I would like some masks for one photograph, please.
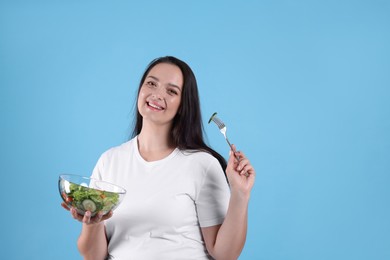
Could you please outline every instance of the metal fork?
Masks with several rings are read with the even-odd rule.
[[[237,162],[241,162],[240,161],[239,157],[235,154],[232,146],[227,137],[226,130],[227,132],[227,128],[226,126],[223,122],[223,121],[219,119],[216,115],[217,115],[216,111],[210,118],[208,122],[209,123],[212,121],[217,125],[221,133],[224,135],[225,139],[227,142],[237,161]],[[243,174],[247,177],[250,175],[246,172]]]
[[[229,146],[233,153],[234,151],[232,145],[229,141],[226,134],[227,128],[225,124],[215,115],[217,115],[216,111],[215,113],[213,113],[208,122],[209,124],[212,121],[217,125],[220,131],[224,136]],[[234,153],[234,155],[237,161],[239,162],[240,160],[238,156]]]

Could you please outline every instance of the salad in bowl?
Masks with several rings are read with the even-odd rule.
[[[93,216],[100,212],[104,215],[113,210],[120,204],[126,194],[126,190],[118,185],[92,178],[69,174],[63,174],[59,176],[58,185],[60,194],[63,200],[69,208],[71,207],[75,208],[80,215],[84,215],[86,211],[91,211],[91,216]]]

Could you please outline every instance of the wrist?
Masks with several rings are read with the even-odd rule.
[[[244,192],[240,190],[231,189],[231,199],[238,201],[238,202],[248,204],[249,202],[250,196],[250,192]]]
[[[103,222],[93,223],[83,223],[83,228],[88,231],[93,231],[98,230],[102,228],[104,228],[104,222],[102,221]]]

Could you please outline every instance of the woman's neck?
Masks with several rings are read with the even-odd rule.
[[[141,155],[146,161],[153,161],[162,159],[169,155],[176,147],[173,144],[170,135],[170,129],[167,127],[144,125],[143,126],[140,133],[138,136],[138,148]]]

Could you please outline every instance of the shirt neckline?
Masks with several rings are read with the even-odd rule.
[[[136,157],[144,164],[150,166],[157,165],[165,162],[169,160],[175,156],[179,151],[178,147],[177,149],[176,147],[170,154],[163,158],[159,160],[153,161],[146,161],[141,155],[139,151],[138,142],[138,136],[136,136],[133,141],[134,141],[135,145],[134,143]]]

